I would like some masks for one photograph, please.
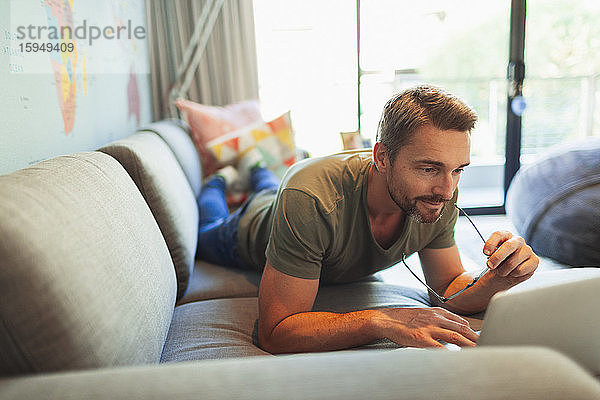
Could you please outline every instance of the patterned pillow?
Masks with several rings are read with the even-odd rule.
[[[275,174],[281,178],[285,172],[296,160],[296,153],[294,139],[294,134],[291,123],[290,112],[288,111],[274,120],[248,126],[230,133],[208,142],[207,146],[220,165],[228,165],[233,164],[250,150],[257,149],[262,155],[264,160]]]
[[[192,139],[201,157],[204,177],[210,175],[218,169],[218,165],[212,154],[208,150],[206,146],[207,142],[218,138],[225,134],[254,123],[263,121],[260,111],[258,100],[251,100],[233,104],[227,105],[223,107],[203,105],[189,100],[180,99],[175,103],[184,116],[183,117],[190,126]]]

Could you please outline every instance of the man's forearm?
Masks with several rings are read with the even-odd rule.
[[[400,345],[419,347],[441,347],[440,340],[463,346],[474,346],[478,336],[469,326],[468,321],[442,308],[382,308],[344,313],[318,312],[311,311],[318,288],[318,281],[293,277],[279,272],[267,262],[262,277],[259,292],[258,342],[261,347],[270,353],[285,353],[329,351],[350,348],[370,343],[378,339],[386,338]]]
[[[263,337],[259,336],[260,346],[272,353],[287,353],[308,352],[331,351],[355,347],[373,342],[381,337],[375,328],[374,323],[377,311],[373,310],[363,310],[354,312],[340,314],[327,312],[307,312],[290,315],[279,323],[270,334]]]
[[[492,296],[498,292],[506,290],[527,279],[529,277],[520,277],[516,278],[508,277],[498,277],[496,271],[490,270],[473,286],[460,295],[444,304],[437,304],[451,311],[461,314],[472,314],[484,311],[487,307]],[[463,288],[468,284],[472,282],[474,278],[479,272],[465,272],[452,281],[448,286],[444,292],[444,296],[450,296]]]
[[[441,340],[461,346],[474,346],[478,336],[470,327],[468,321],[442,308],[383,308],[371,310],[365,310],[341,314],[322,312],[308,312],[293,314],[283,320],[269,333],[259,334],[259,341],[262,348],[272,353],[280,353],[328,351],[350,348],[370,343],[378,339],[386,338],[401,346],[420,347],[443,347]],[[259,333],[261,328],[259,321]]]

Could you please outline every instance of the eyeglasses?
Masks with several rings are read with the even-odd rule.
[[[405,261],[406,256],[403,254],[402,258],[402,262],[412,275],[422,284],[427,288],[430,293],[434,296],[442,303],[444,303],[455,298],[464,292],[471,287],[489,271],[490,269],[486,267],[483,271],[476,276],[471,283],[468,284],[463,288],[451,295],[446,297],[440,295],[418,276],[412,271]],[[486,241],[481,233],[470,217],[466,213],[466,212],[455,204],[454,205],[468,220],[475,229],[481,239],[485,243]]]

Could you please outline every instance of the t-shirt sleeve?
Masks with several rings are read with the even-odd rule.
[[[306,279],[316,279],[320,277],[322,261],[331,241],[330,230],[328,226],[326,217],[313,197],[299,190],[293,189],[283,189],[276,201],[271,234],[266,250],[266,256],[269,263],[277,270],[288,275]]]
[[[440,221],[442,228],[438,234],[434,238],[434,239],[427,244],[426,248],[439,249],[447,248],[452,247],[455,243],[454,232],[455,234],[455,224],[456,224],[459,212],[454,206],[450,206],[452,207],[452,213],[444,213]]]

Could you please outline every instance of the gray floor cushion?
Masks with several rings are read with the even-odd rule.
[[[584,141],[562,146],[550,152],[537,161],[521,169],[512,181],[507,197],[507,212],[518,231],[539,255],[549,257],[563,263],[575,266],[600,266],[600,189],[600,139],[589,139]]]

